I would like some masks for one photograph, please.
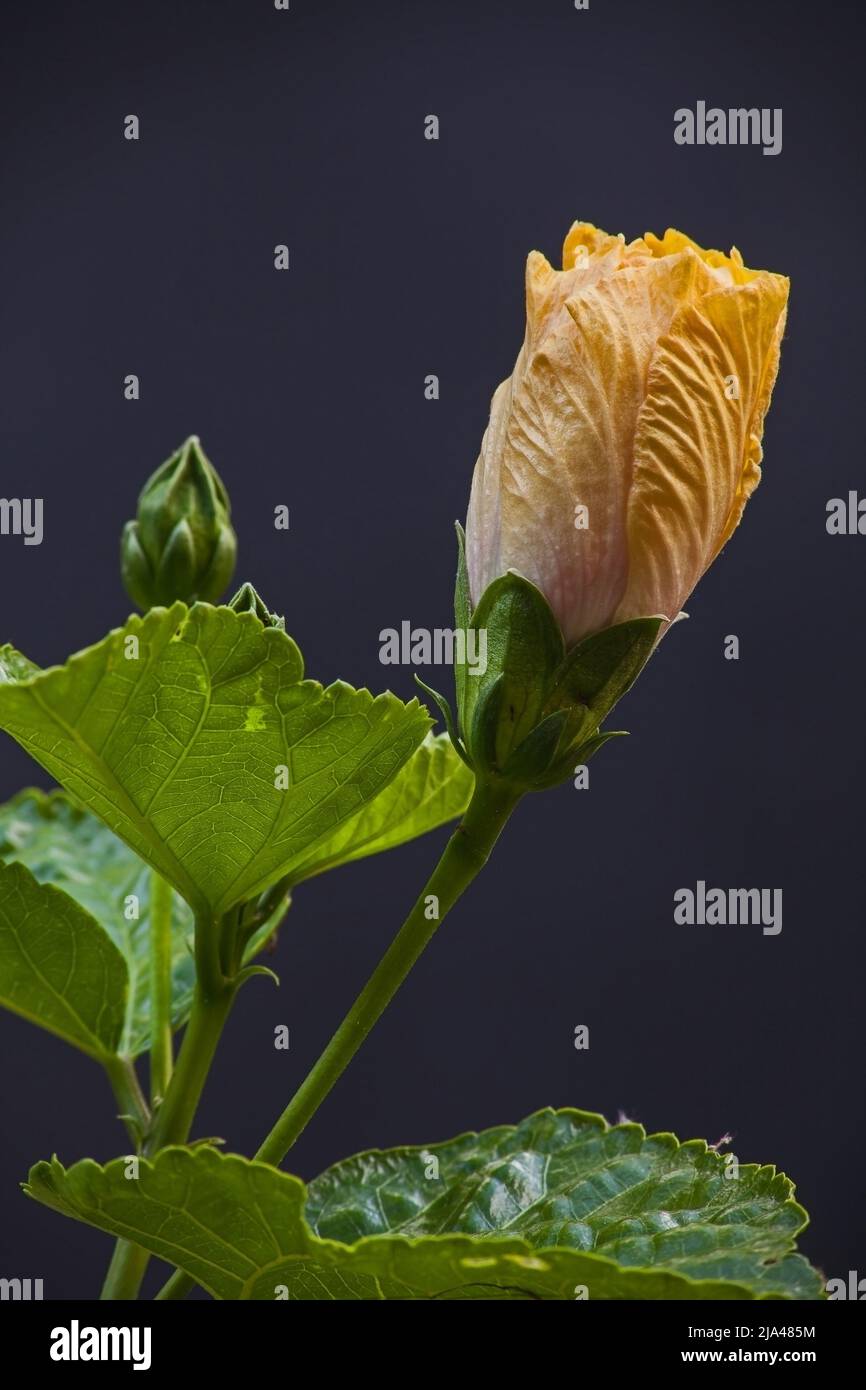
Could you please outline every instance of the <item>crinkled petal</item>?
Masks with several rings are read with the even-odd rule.
[[[602,247],[602,258],[615,249],[618,264],[598,274],[596,270],[555,272],[542,257],[530,256],[527,268],[527,336],[511,378],[497,389],[475,473],[467,523],[467,555],[472,596],[476,602],[487,585],[508,568],[517,569],[544,591],[569,643],[611,622],[627,581],[626,501],[631,480],[634,430],[656,344],[682,306],[706,296],[717,284],[711,272],[691,250],[662,260],[624,260],[622,239],[611,238],[615,248]],[[577,527],[578,507],[588,508],[588,527]]]
[[[683,306],[660,341],[649,372],[646,398],[639,412],[634,445],[634,474],[627,507],[629,576],[615,620],[661,612],[673,620],[697,582],[739,522],[746,501],[759,480],[763,421],[776,375],[788,293],[786,278],[762,272],[741,283],[711,291],[697,302]]]

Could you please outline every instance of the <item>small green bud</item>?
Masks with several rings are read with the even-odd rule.
[[[230,522],[230,502],[223,483],[205,455],[196,436],[192,436],[148,480],[139,496],[136,520],[126,522],[121,538],[121,570],[124,586],[134,602],[144,611],[156,605],[169,605],[178,600],[216,602],[231,579],[236,563],[236,537]]]
[[[285,631],[285,618],[270,612],[259,594],[252,584],[247,582],[242,585],[229,601],[228,607],[239,613],[246,612],[252,612],[262,623],[266,627],[273,627]]]

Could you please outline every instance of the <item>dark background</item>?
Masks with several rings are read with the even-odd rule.
[[[801,1248],[833,1278],[863,1266],[862,998],[863,538],[826,535],[826,500],[863,486],[862,193],[852,143],[862,115],[860,7],[741,3],[713,6],[598,0],[578,14],[569,0],[367,3],[162,3],[5,5],[3,18],[2,495],[45,498],[44,544],[0,538],[1,634],[42,664],[60,661],[126,618],[116,544],[143,480],[189,433],[197,432],[230,489],[242,550],[237,579],[251,578],[303,647],[309,674],[413,694],[412,670],[379,666],[380,627],[450,625],[454,517],[462,517],[492,389],[509,372],[523,333],[523,259],[533,246],[555,259],[571,220],[581,217],[629,237],[671,225],[793,279],[781,375],[765,433],[765,476],[739,532],[617,717],[633,732],[594,762],[588,793],[565,787],[523,803],[487,872],[458,907],[291,1157],[303,1177],[362,1147],[433,1141],[553,1105],[573,1105],[712,1140],[731,1130],[741,1159],[775,1163],[793,1177],[813,1219]],[[257,982],[242,992],[195,1128],[251,1152],[329,1036],[411,904],[445,837],[445,832],[310,884],[299,891],[276,958],[282,990]],[[16,1018],[2,1016],[1,1272],[43,1278],[47,1298],[95,1295],[111,1247],[107,1237],[28,1203],[15,1189],[33,1160],[124,1151],[107,1084],[91,1062]],[[783,149],[676,147],[673,112],[696,103],[784,108]],[[696,883],[784,889],[784,928],[675,926],[673,892]],[[0,794],[46,779],[18,747],[3,739]],[[290,533],[272,529],[273,506],[290,505]],[[290,1025],[291,1052],[274,1052],[273,1028]],[[288,243],[291,271],[273,270],[273,246]],[[141,401],[123,400],[123,377],[140,375]],[[741,637],[740,662],[722,659],[727,633]],[[427,113],[441,117],[439,143],[422,138]],[[122,138],[127,113],[141,118],[139,143]],[[589,1052],[571,1045],[578,1022],[591,1026]],[[442,399],[424,400],[423,378],[438,373]]]

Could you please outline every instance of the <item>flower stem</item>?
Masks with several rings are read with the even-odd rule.
[[[150,1080],[152,1103],[165,1096],[171,1078],[173,1063],[171,1015],[172,946],[171,927],[173,896],[171,886],[155,871],[151,871],[150,882],[150,995],[151,1017]]]
[[[434,935],[442,919],[485,864],[493,846],[516,803],[518,794],[490,783],[478,784],[463,820],[452,835],[439,862],[405,922],[332,1039],[256,1153],[255,1159],[279,1165],[339,1078]],[[430,899],[438,899],[434,913]]]
[[[519,799],[521,791],[502,783],[478,782],[462,822],[453,833],[440,860],[403,925],[335,1034],[253,1157],[278,1166],[329,1093],[436,932],[440,922],[483,867],[497,839]],[[178,1269],[156,1296],[161,1300],[181,1299],[194,1285],[194,1280]]]

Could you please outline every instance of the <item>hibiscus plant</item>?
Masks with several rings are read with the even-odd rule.
[[[541,1109],[525,1120],[453,1139],[348,1157],[307,1185],[280,1166],[450,910],[482,868],[518,801],[570,778],[616,731],[603,726],[734,529],[760,474],[762,426],[778,364],[789,283],[671,232],[630,242],[575,223],[565,242],[562,271],[534,252],[527,263],[527,331],[512,376],[496,390],[458,546],[454,701],[424,687],[445,723],[437,735],[426,703],[307,679],[298,646],[250,583],[220,605],[236,564],[228,493],[194,436],[146,483],[120,546],[123,582],[141,613],[62,665],[41,670],[11,646],[0,650],[0,724],[59,785],[49,793],[26,789],[0,810],[0,1002],[84,1052],[105,1069],[128,1140],[114,1161],[37,1162],[24,1188],[31,1198],[116,1238],[102,1297],[135,1299],[152,1255],[174,1268],[158,1297],[180,1299],[197,1283],[216,1299],[809,1299],[821,1297],[821,1277],[793,1247],[806,1219],[786,1176],[707,1145],[576,1110]],[[196,1134],[195,1113],[228,1014],[241,987],[268,988],[261,951],[274,937],[298,884],[351,861],[393,848],[451,820],[457,823],[438,864],[347,1017],[251,1157]]]

